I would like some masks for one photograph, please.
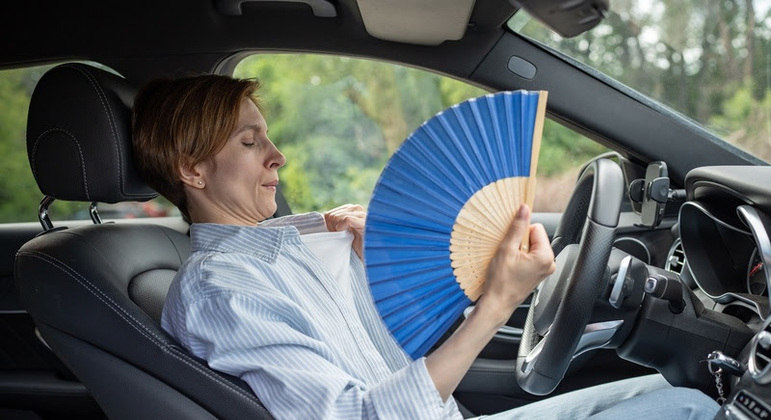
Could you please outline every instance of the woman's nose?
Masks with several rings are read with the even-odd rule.
[[[268,162],[268,167],[272,169],[277,169],[285,165],[286,159],[284,155],[273,145],[273,151]]]

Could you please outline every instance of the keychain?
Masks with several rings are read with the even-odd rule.
[[[726,398],[723,385],[722,375],[724,372],[729,374],[729,375],[741,377],[744,373],[746,369],[740,362],[724,354],[720,351],[713,351],[707,356],[708,370],[715,378],[715,383],[718,394],[717,402],[722,405],[726,402]]]
[[[722,368],[718,368],[715,370],[713,370],[712,364],[709,364],[709,369],[715,378],[715,382],[718,394],[717,400],[718,404],[723,405],[726,401],[723,387],[722,378]]]

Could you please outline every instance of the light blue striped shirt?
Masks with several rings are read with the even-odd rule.
[[[300,233],[326,231],[323,216],[317,212],[265,221],[257,227],[207,224],[195,224],[191,226],[192,253],[180,270],[170,288],[162,314],[162,327],[195,355],[206,360],[213,369],[242,377],[276,418],[383,419],[462,419],[453,398],[443,403],[427,371],[424,358],[412,361],[390,335],[376,311],[366,280],[363,265],[354,252],[350,253],[351,291],[345,294],[319,259],[301,240]]]

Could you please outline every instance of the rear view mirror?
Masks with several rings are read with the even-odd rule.
[[[523,8],[531,15],[562,36],[568,38],[578,35],[598,25],[609,8],[609,0],[509,0],[512,5]]]

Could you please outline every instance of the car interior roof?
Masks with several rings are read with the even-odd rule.
[[[141,82],[156,76],[195,71],[211,71],[226,58],[243,51],[265,50],[272,51],[306,51],[340,53],[353,56],[372,57],[406,63],[419,67],[427,67],[459,77],[468,77],[503,33],[503,24],[516,10],[507,1],[493,0],[477,1],[470,19],[469,28],[462,40],[445,42],[437,47],[397,43],[377,39],[367,33],[355,0],[336,0],[337,16],[332,18],[315,17],[309,5],[292,2],[242,3],[243,16],[227,16],[218,12],[212,0],[174,0],[153,3],[150,8],[146,2],[13,2],[10,13],[3,14],[0,37],[12,41],[0,49],[0,66],[11,67],[60,59],[90,59],[112,67],[134,82]]]

